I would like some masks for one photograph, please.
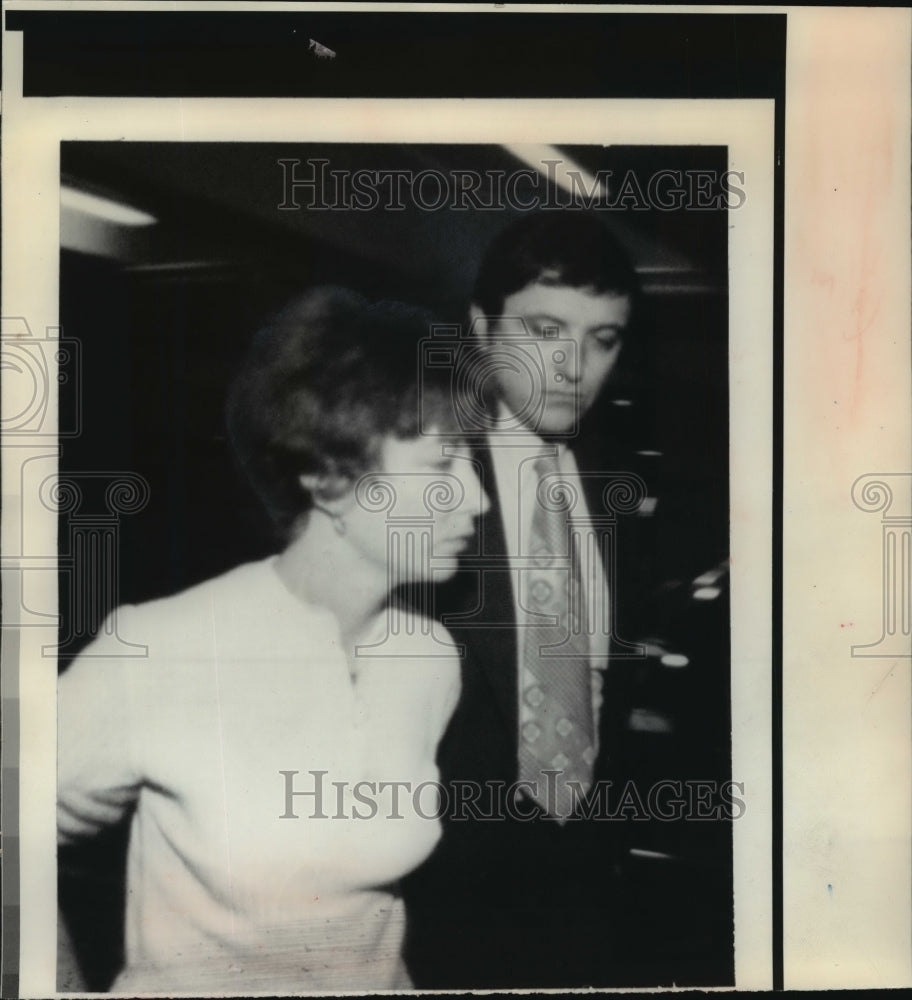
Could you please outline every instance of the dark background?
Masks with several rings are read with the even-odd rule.
[[[309,11],[8,11],[6,29],[25,31],[24,96],[82,95],[87,96],[518,97],[584,97],[781,98],[784,94],[785,14],[616,13],[599,10],[517,12],[504,3],[493,10],[451,12]],[[335,60],[311,58],[310,38],[338,53]]]
[[[291,293],[318,282],[345,284],[375,296],[421,302],[448,322],[463,322],[477,262],[491,237],[520,213],[517,209],[460,212],[408,206],[405,211],[282,211],[282,158],[329,159],[332,169],[518,170],[526,167],[503,147],[69,142],[61,145],[61,183],[133,205],[155,216],[156,224],[81,241],[64,225],[59,312],[64,336],[81,342],[82,433],[62,444],[60,475],[128,471],[141,475],[151,487],[146,507],[117,521],[117,593],[92,578],[98,567],[77,564],[61,577],[62,669],[89,638],[112,603],[133,603],[174,592],[274,548],[258,505],[234,465],[222,423],[225,391],[257,322]],[[627,736],[631,771],[644,787],[657,778],[730,779],[729,633],[726,596],[708,604],[692,600],[694,577],[726,560],[728,542],[727,211],[602,210],[602,218],[628,249],[643,282],[643,300],[617,374],[589,418],[605,437],[618,436],[654,455],[639,470],[656,497],[659,551],[652,636],[692,659],[686,670],[666,669],[653,657],[636,669],[632,706],[640,711]],[[638,954],[644,983],[724,984],[732,981],[731,823],[639,823],[627,863],[628,954]],[[86,850],[60,852],[61,901],[89,987],[104,988],[117,970],[121,955],[124,829],[116,829]],[[565,147],[560,153],[591,172],[610,169],[618,180],[632,170],[645,188],[650,174],[662,169],[725,171],[724,147]],[[68,556],[70,523],[61,519],[61,555]],[[667,728],[643,729],[644,714]],[[67,409],[71,382],[62,387],[61,404]]]

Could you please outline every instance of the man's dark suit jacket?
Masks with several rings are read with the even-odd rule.
[[[618,957],[615,953],[616,868],[625,837],[617,822],[574,818],[562,825],[540,813],[530,819],[508,817],[502,805],[502,790],[518,780],[517,634],[504,528],[489,449],[475,449],[475,460],[492,505],[479,524],[481,565],[476,552],[468,556],[458,574],[437,590],[435,611],[464,650],[461,698],[437,753],[442,782],[449,794],[441,842],[431,858],[405,881],[404,890],[410,920],[406,957],[417,988],[563,987],[613,984],[618,978]],[[632,641],[642,627],[634,620],[650,565],[641,536],[649,521],[632,513],[618,516],[610,531],[616,562],[613,572],[605,567],[614,600],[615,636]],[[595,780],[611,780],[621,762],[619,739],[628,709],[624,690],[636,660],[610,656],[600,726],[600,753],[595,765]],[[588,473],[643,472],[643,459],[619,446],[594,459],[573,447],[594,521],[604,509],[602,492],[607,476],[586,477]],[[470,803],[472,786],[483,791]],[[524,814],[534,808],[527,799]],[[622,646],[612,641],[615,655]]]

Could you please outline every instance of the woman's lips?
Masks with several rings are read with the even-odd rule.
[[[435,540],[434,547],[435,553],[444,550],[456,552],[465,548],[474,536],[474,532],[469,532],[465,534],[450,536],[439,540]]]

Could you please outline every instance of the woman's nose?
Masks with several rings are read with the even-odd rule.
[[[471,507],[472,516],[480,516],[490,509],[491,503],[480,477],[473,463],[467,462],[463,474],[463,482],[467,504]]]
[[[487,492],[479,480],[480,500],[480,504],[477,512],[477,516],[480,516],[488,511],[491,506],[491,502]]]

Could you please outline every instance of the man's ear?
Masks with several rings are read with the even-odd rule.
[[[487,343],[489,338],[489,328],[488,319],[479,306],[472,304],[469,310],[469,314],[471,322],[471,329],[479,341]]]

